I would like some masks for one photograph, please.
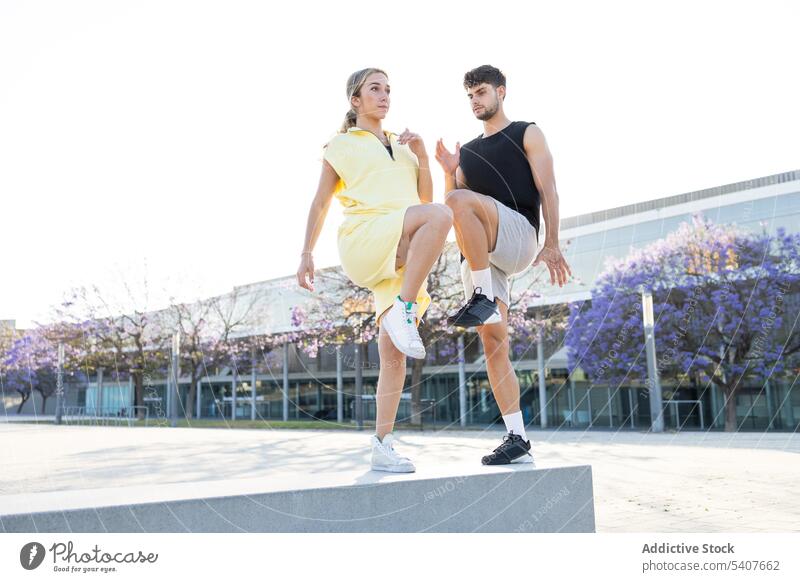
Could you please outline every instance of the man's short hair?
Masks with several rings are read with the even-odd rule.
[[[498,69],[490,65],[482,65],[467,72],[464,77],[464,88],[468,89],[486,82],[496,88],[500,86],[506,86],[506,76]]]

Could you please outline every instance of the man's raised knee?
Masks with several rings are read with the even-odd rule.
[[[457,213],[470,208],[474,203],[475,197],[474,192],[464,189],[455,189],[446,194],[445,199],[445,204],[455,213]]]

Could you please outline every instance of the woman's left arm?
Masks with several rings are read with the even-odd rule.
[[[427,155],[426,152],[423,156],[417,155],[417,157],[419,164],[418,187],[418,191],[420,199],[423,203],[431,203],[433,200],[433,189],[432,178]]]
[[[422,139],[418,134],[411,132],[406,128],[404,132],[398,137],[398,142],[402,144],[407,144],[418,160],[418,194],[421,202],[430,204],[433,200],[433,188],[432,179],[427,152]]]

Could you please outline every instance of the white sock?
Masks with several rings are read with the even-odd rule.
[[[512,432],[522,437],[524,441],[528,440],[526,435],[522,413],[520,410],[516,412],[508,415],[503,415],[503,419],[508,432]]]
[[[483,294],[486,295],[489,300],[494,300],[493,290],[492,289],[491,268],[487,267],[486,269],[475,271],[471,271],[471,275],[474,289],[480,287]]]

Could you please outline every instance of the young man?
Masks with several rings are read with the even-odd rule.
[[[474,116],[483,122],[484,133],[451,153],[438,140],[436,157],[445,172],[446,204],[453,210],[456,239],[462,254],[461,273],[467,303],[447,321],[465,327],[476,326],[484,348],[489,380],[508,432],[499,446],[481,460],[483,464],[491,465],[533,461],[521,411],[519,382],[510,360],[508,333],[509,277],[543,261],[549,269],[552,284],[563,286],[571,272],[559,248],[559,214],[552,159],[543,133],[533,122],[511,121],[504,115],[503,104],[506,93],[506,78],[496,67],[485,65],[465,73],[464,84]],[[546,225],[545,245],[533,261],[538,245],[540,204]]]

